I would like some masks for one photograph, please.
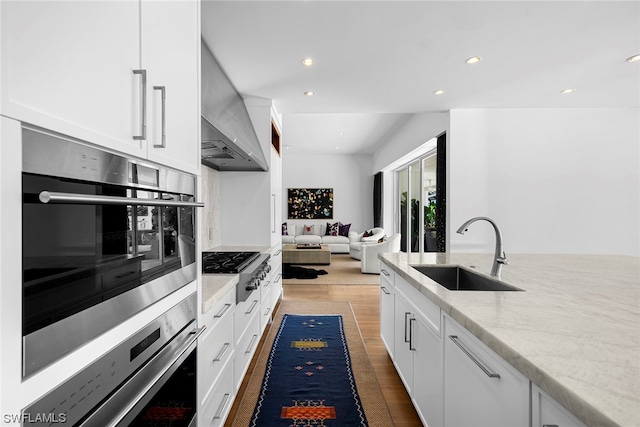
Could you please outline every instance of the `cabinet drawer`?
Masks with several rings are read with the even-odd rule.
[[[220,378],[210,392],[206,397],[202,407],[198,414],[198,426],[217,427],[224,425],[226,419],[233,404],[234,398],[233,365],[230,361],[226,366]]]
[[[207,328],[214,328],[219,323],[223,322],[228,317],[232,317],[233,309],[235,305],[235,287],[234,287],[224,295],[221,300],[216,303],[210,310],[203,314],[202,319]]]
[[[445,409],[444,414],[447,425],[472,425],[480,427],[528,427],[530,420],[530,407],[529,380],[464,328],[448,317],[445,317],[444,336],[444,405]]]
[[[216,327],[205,332],[198,346],[198,378],[201,385],[199,390],[209,390],[219,377],[222,372],[222,369],[225,365],[232,366],[226,362],[232,360],[234,352],[234,346],[233,325],[232,318],[228,317],[223,323],[219,323]]]
[[[409,302],[410,300],[412,304],[430,327],[431,327],[438,337],[440,337],[441,329],[441,312],[440,308],[423,294],[405,280],[398,276],[395,281],[396,291],[402,293]]]
[[[234,327],[236,342],[237,343],[247,328],[251,319],[260,309],[260,290],[256,290],[251,293],[246,301],[237,304],[234,311]]]
[[[540,389],[537,385],[532,384],[532,427],[558,426],[559,427],[586,427],[584,424],[557,402]]]
[[[240,387],[245,373],[260,340],[260,316],[256,314],[252,318],[244,334],[239,340],[235,350],[234,363],[234,383],[237,390]]]
[[[393,287],[395,284],[395,273],[392,269],[382,262],[380,264],[380,275],[381,281],[385,280],[389,286]]]

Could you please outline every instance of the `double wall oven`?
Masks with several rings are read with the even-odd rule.
[[[148,162],[113,154],[65,137],[34,128],[23,127],[22,220],[23,247],[22,259],[23,281],[22,333],[23,337],[23,377],[29,376],[173,292],[196,279],[195,247],[196,225],[196,208],[203,205],[195,201],[196,177]]]

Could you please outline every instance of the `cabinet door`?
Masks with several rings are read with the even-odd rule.
[[[139,2],[135,0],[111,1],[5,1],[1,2],[2,66],[1,114],[13,118],[107,147],[137,155],[143,153],[144,144],[133,139],[140,122],[141,77],[132,72],[140,67],[139,46]]]
[[[380,331],[382,340],[389,354],[393,358],[394,356],[394,299],[393,288],[383,275],[381,275],[380,298]]]
[[[453,323],[450,318],[445,318],[444,357],[444,393],[445,403],[444,408],[445,425],[450,426],[503,427],[529,427],[529,381],[523,376],[463,328]]]
[[[412,342],[414,346],[414,389],[412,397],[416,408],[422,420],[430,427],[438,427],[443,426],[443,352],[441,339],[422,317],[418,316],[412,320]]]
[[[142,68],[147,69],[147,135],[148,159],[193,173],[198,172],[200,147],[199,134],[200,119],[199,108],[199,84],[200,30],[199,3],[195,1],[156,1],[142,0],[141,37]]]
[[[410,328],[412,325],[411,319],[413,319],[412,308],[401,293],[395,293],[394,308],[395,314],[394,319],[394,364],[409,394],[412,395],[413,385],[413,374],[414,370],[413,363],[413,352],[410,346],[413,344],[410,339]]]
[[[550,427],[554,426],[561,427],[585,427],[585,425],[556,401],[545,393],[536,385],[532,383],[532,427]]]

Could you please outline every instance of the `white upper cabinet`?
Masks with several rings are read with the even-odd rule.
[[[9,117],[102,145],[122,149],[125,143],[127,151],[142,154],[142,143],[131,138],[137,130],[136,124],[139,120],[139,79],[132,71],[140,67],[139,5],[138,1],[104,2],[74,2],[2,1],[2,78],[1,113]]]
[[[200,124],[199,103],[199,82],[200,26],[199,3],[195,1],[160,1],[142,0],[141,46],[142,68],[147,70],[147,125],[148,159],[181,169],[196,172],[200,159],[199,128]]]
[[[5,1],[1,2],[2,40],[0,114],[134,156],[161,161],[165,164],[193,172],[198,170],[199,129],[198,63],[199,53],[199,3],[195,1],[172,2],[126,0],[122,1]],[[162,131],[161,90],[154,90],[153,86],[165,86],[167,150],[156,149],[152,145],[159,142]],[[134,70],[146,70],[146,94],[142,92],[143,74]],[[143,137],[143,123],[147,128]]]

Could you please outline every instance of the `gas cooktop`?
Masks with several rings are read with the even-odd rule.
[[[236,274],[240,272],[259,256],[261,252],[202,252],[202,267],[203,273]]]

